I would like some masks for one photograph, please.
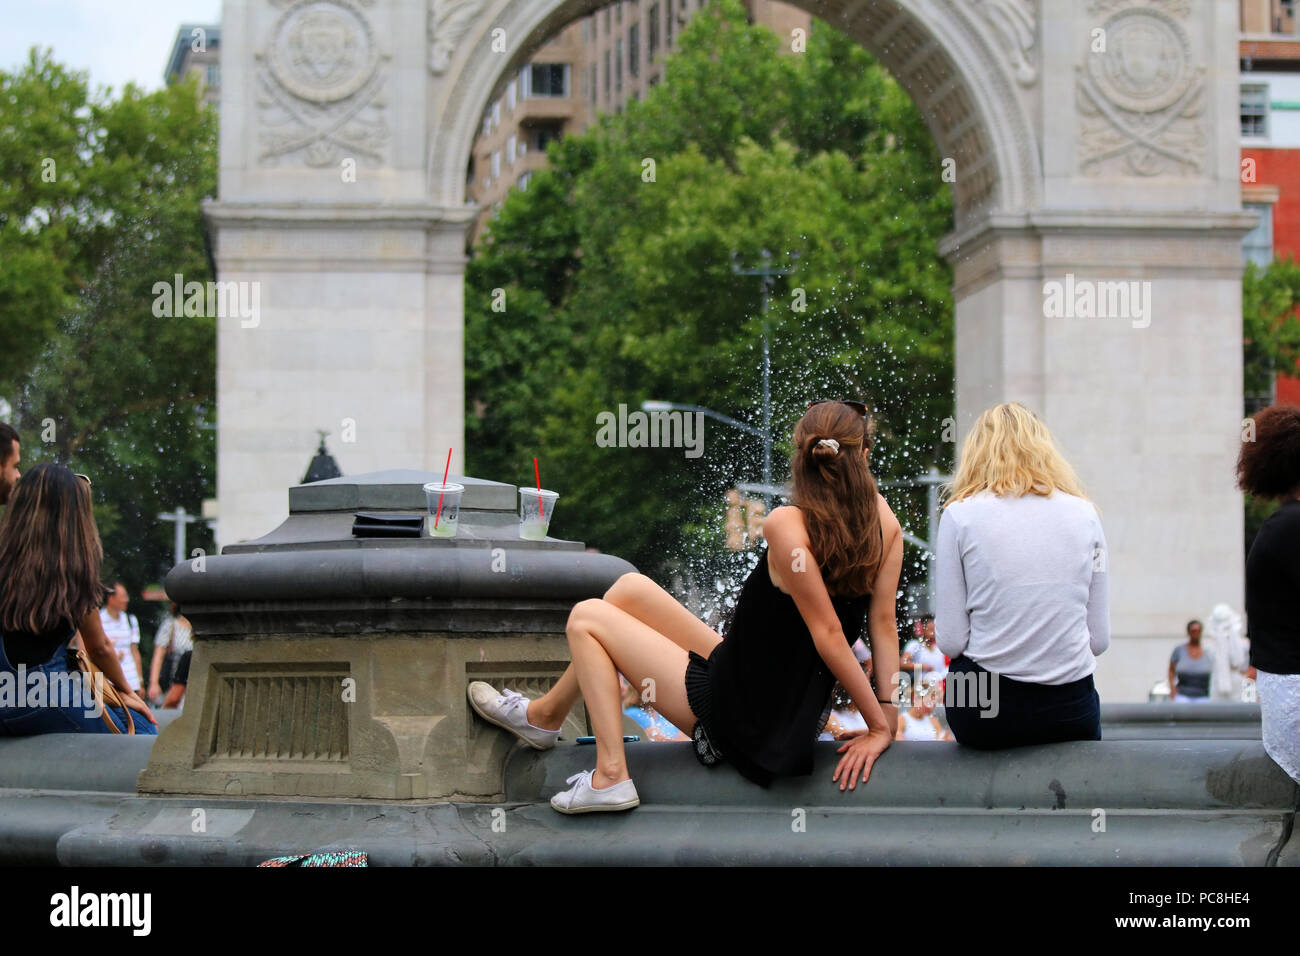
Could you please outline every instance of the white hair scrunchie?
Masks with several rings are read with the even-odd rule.
[[[818,445],[826,445],[832,448],[835,453],[838,454],[840,446],[837,440],[829,438],[823,438],[818,443]]]

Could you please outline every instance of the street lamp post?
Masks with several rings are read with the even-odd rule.
[[[733,252],[732,272],[741,275],[759,275],[762,279],[762,300],[761,311],[763,326],[762,400],[763,420],[764,456],[762,484],[769,486],[772,482],[772,462],[770,380],[770,354],[768,330],[768,306],[774,276],[791,274],[794,269],[778,269],[771,266],[771,252],[763,248],[761,255],[763,266],[756,269],[741,269]],[[764,494],[765,509],[771,511],[771,494]]]
[[[174,564],[179,566],[186,558],[186,540],[187,524],[202,521],[201,517],[189,515],[184,507],[178,507],[174,512],[161,514],[157,516],[159,520],[175,522],[174,531]]]

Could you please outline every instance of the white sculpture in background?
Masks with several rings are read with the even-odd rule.
[[[1212,699],[1238,701],[1243,699],[1244,673],[1248,666],[1249,644],[1243,634],[1243,619],[1229,605],[1221,603],[1215,606],[1205,625],[1205,644],[1214,656],[1211,679],[1210,695]]]

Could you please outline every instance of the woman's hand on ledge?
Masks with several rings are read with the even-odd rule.
[[[867,782],[872,768],[877,758],[892,744],[893,738],[892,733],[884,730],[853,730],[845,735],[846,742],[836,752],[843,754],[838,763],[833,779],[839,782],[842,792],[847,784],[849,790],[855,790],[859,771],[863,784]]]

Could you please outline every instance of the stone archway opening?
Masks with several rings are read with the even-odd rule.
[[[1242,606],[1241,501],[1228,476],[1240,433],[1240,237],[1253,222],[1241,212],[1236,128],[1237,52],[1226,0],[805,0],[796,4],[857,40],[888,68],[917,103],[944,157],[953,160],[956,227],[942,247],[954,269],[958,428],[991,403],[1018,399],[1045,416],[1103,511],[1109,539],[1114,652],[1100,659],[1098,684],[1111,699],[1141,699],[1166,660],[1168,644],[1207,597]],[[209,210],[221,279],[262,283],[261,329],[219,329],[218,489],[224,543],[261,534],[283,515],[283,487],[295,481],[318,428],[351,420],[356,441],[334,451],[346,473],[401,467],[440,468],[450,446],[453,470],[463,462],[463,236],[475,210],[465,204],[466,162],[484,109],[502,76],[525,61],[535,43],[601,4],[590,0],[226,0],[224,23],[221,198]],[[1045,287],[1065,283],[1149,282],[1146,322],[1123,316],[1056,316],[1045,308]],[[336,160],[349,158],[361,175],[341,181]]]

